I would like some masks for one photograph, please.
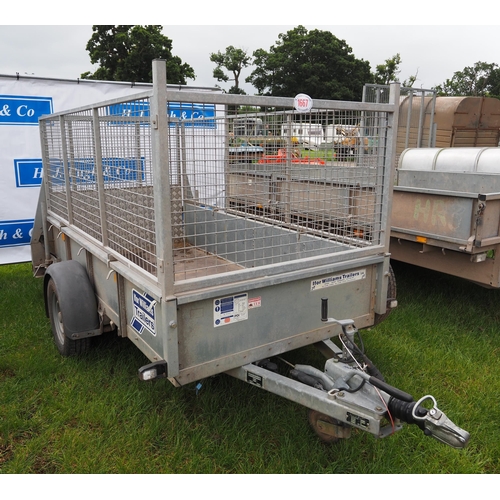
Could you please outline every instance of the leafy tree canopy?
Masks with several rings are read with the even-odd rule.
[[[455,72],[452,78],[447,80],[441,85],[437,85],[436,88],[438,95],[453,96],[469,96],[492,97],[500,97],[500,70],[497,64],[493,63],[488,63],[479,61],[472,66],[466,67],[461,71]]]
[[[372,81],[369,62],[355,58],[346,42],[337,38],[330,32],[316,29],[309,31],[304,26],[299,26],[283,34],[279,34],[277,43],[268,50],[258,49],[253,53],[255,69],[245,81],[254,85],[260,95],[293,96],[303,92],[316,99],[361,100],[363,85]]]
[[[374,83],[378,84],[387,85],[392,82],[396,82],[400,81],[398,76],[400,72],[399,66],[402,62],[400,54],[398,53],[391,58],[386,59],[384,64],[377,65],[374,75]],[[401,83],[402,87],[412,87],[417,79],[418,71],[417,73]]]
[[[152,83],[152,59],[166,59],[167,77],[167,83],[186,84],[187,78],[194,79],[195,75],[193,68],[184,62],[178,57],[172,55],[172,41],[161,33],[163,27],[159,25],[94,25],[92,36],[85,49],[89,52],[92,65],[97,63],[101,66],[93,73],[87,72],[81,75],[82,78],[98,80]]]
[[[386,60],[384,64],[376,65],[376,71],[374,77],[374,83],[385,85],[387,85],[392,82],[399,81],[397,75],[400,73],[399,66],[401,63],[401,58],[399,53],[391,58]]]
[[[230,72],[234,78],[230,80],[234,81],[234,85],[230,88],[229,93],[234,94],[245,94],[244,90],[240,88],[240,76],[243,69],[249,66],[252,62],[252,58],[248,55],[246,51],[240,48],[236,48],[232,45],[227,47],[224,53],[220,52],[210,54],[210,61],[214,62],[217,65],[213,72],[214,78],[221,82],[228,82],[231,78],[222,70],[224,69]]]

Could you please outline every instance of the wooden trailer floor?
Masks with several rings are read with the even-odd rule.
[[[215,255],[209,253],[182,240],[176,240],[174,246],[174,265],[175,281],[178,281],[208,276],[243,269],[244,267]]]

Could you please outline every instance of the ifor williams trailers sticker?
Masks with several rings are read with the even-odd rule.
[[[146,293],[142,294],[132,289],[133,311],[133,316],[130,324],[134,330],[141,334],[146,330],[150,332],[154,336],[156,336],[155,307],[156,301]]]
[[[361,280],[366,278],[366,269],[357,270],[349,272],[341,273],[323,278],[318,279],[311,281],[311,291],[322,289],[354,281]]]

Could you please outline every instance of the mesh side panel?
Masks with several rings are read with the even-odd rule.
[[[146,99],[97,108],[97,125],[96,116],[91,109],[64,116],[62,128],[56,120],[48,126],[47,157],[52,158],[48,175],[50,210],[92,237],[152,274],[156,274],[156,245],[149,117],[149,103]],[[71,202],[68,207],[63,165],[65,159],[68,166],[69,194]]]
[[[129,190],[111,190],[106,192],[107,223],[109,239],[109,246],[125,257],[154,275],[156,267],[156,243],[154,217],[153,195],[151,186]]]
[[[65,127],[66,142],[68,149],[68,168],[70,183],[72,215],[72,224],[99,241],[102,241],[101,223],[97,191],[95,160],[96,155],[93,134],[92,111],[88,110],[68,117]]]
[[[126,115],[127,120],[119,121],[109,117],[107,108],[100,110],[100,134],[106,222],[106,236],[108,246],[152,274],[156,274],[156,246],[151,149],[149,118],[143,117],[143,112],[150,104],[146,101],[128,103]]]
[[[47,188],[52,194],[48,199],[48,210],[65,220],[69,220],[67,194],[65,188],[65,178],[64,174],[61,129],[59,120],[41,121],[41,127],[45,140],[42,142],[43,154],[47,160],[45,164],[44,169],[49,171],[45,173]]]
[[[175,265],[177,281],[243,269],[253,268],[379,244],[382,213],[383,168],[385,157],[386,116],[382,113],[363,113],[332,110],[294,116],[290,109],[260,108],[253,114],[236,114],[214,119],[213,128],[202,130],[179,123],[177,134],[172,133],[171,147],[179,152],[171,151],[171,182],[181,185],[180,199],[172,198],[172,209],[176,222]]]

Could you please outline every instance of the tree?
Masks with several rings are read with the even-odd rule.
[[[392,82],[399,81],[397,75],[400,73],[399,66],[401,63],[401,58],[399,52],[396,55],[389,59],[385,59],[385,64],[381,64],[376,66],[376,71],[374,75],[374,79],[377,84],[387,85]]]
[[[221,82],[228,82],[230,79],[228,75],[223,71],[223,68],[232,73],[234,84],[229,91],[230,94],[245,94],[244,90],[240,88],[240,77],[242,70],[250,65],[252,60],[245,50],[235,47],[231,45],[226,48],[224,53],[219,52],[210,54],[210,61],[216,63],[216,67],[213,72],[214,78]]]
[[[316,29],[309,31],[304,26],[299,26],[284,34],[280,34],[276,43],[269,50],[259,49],[253,53],[255,69],[245,81],[254,85],[260,95],[293,96],[303,92],[317,99],[361,100],[363,85],[372,81],[369,62],[355,58],[346,42],[337,38],[330,32]]]
[[[399,81],[398,76],[400,72],[399,67],[401,63],[401,57],[399,53],[398,53],[391,58],[386,59],[384,64],[377,65],[375,73],[373,77],[375,83],[384,85],[388,85],[390,83]],[[411,76],[401,84],[404,87],[412,87],[417,79],[418,70],[416,74]]]
[[[161,33],[162,26],[156,25],[94,25],[92,35],[85,48],[89,52],[92,65],[97,63],[101,66],[93,73],[87,72],[81,75],[81,78],[110,81],[142,82],[147,83],[152,82],[152,60],[157,58],[166,60],[167,78],[167,83],[186,84],[187,78],[194,79],[195,75],[193,68],[187,64],[182,62],[180,58],[172,55],[172,41]]]
[[[500,70],[497,64],[493,63],[492,64],[479,61],[472,66],[466,67],[461,71],[455,72],[452,78],[447,80],[441,85],[437,85],[436,89],[439,95],[456,96],[482,96],[487,97],[500,95]]]

